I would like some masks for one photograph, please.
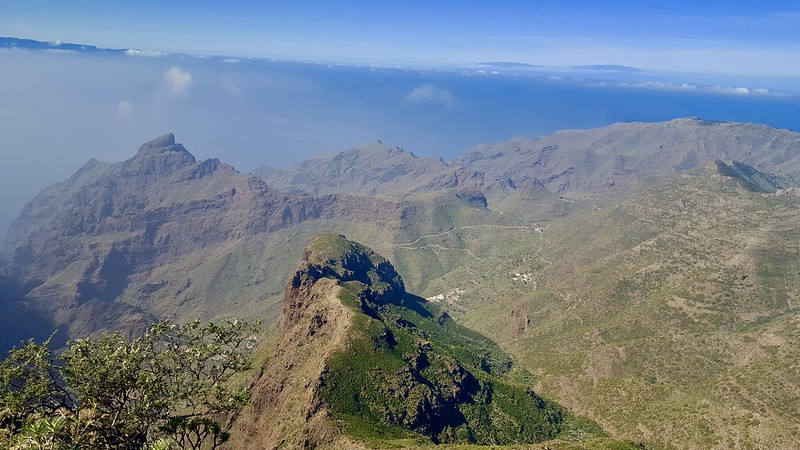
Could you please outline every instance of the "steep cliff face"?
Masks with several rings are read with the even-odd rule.
[[[320,392],[330,359],[336,352],[347,352],[358,312],[344,304],[341,299],[346,290],[340,283],[358,280],[369,281],[371,275],[391,280],[393,285],[381,291],[389,295],[389,290],[403,290],[402,281],[389,263],[367,249],[333,235],[317,237],[305,250],[302,262],[286,286],[282,318],[274,340],[275,349],[258,373],[252,389],[252,401],[234,425],[232,446],[237,449],[290,448],[365,448],[346,434],[331,419],[329,406],[322,397]]]
[[[328,359],[336,352],[347,348],[349,332],[353,325],[354,312],[342,304],[338,297],[340,287],[331,279],[313,280],[307,276],[301,275],[293,279],[287,289],[285,304],[291,315],[285,315],[276,348],[266,363],[259,371],[252,389],[252,400],[235,424],[231,446],[236,449],[295,448],[362,448],[358,444],[344,436],[330,419],[330,412],[320,399],[319,390]],[[295,281],[301,283],[292,288]]]
[[[42,327],[48,335],[55,326],[75,338],[101,329],[112,328],[133,331],[144,323],[161,318],[179,316],[182,310],[208,317],[238,306],[215,300],[211,285],[204,291],[196,287],[198,282],[218,275],[212,271],[192,275],[192,271],[207,261],[226,257],[244,247],[257,236],[268,235],[312,221],[377,220],[399,210],[393,203],[369,199],[354,200],[346,196],[311,197],[307,195],[282,193],[270,188],[263,182],[214,159],[198,161],[168,133],[141,146],[131,159],[113,164],[90,161],[68,180],[48,187],[27,204],[7,234],[4,259],[10,261],[0,273],[30,287],[24,294],[3,295],[0,302],[14,310],[25,309],[42,318]],[[11,345],[34,334],[21,334],[8,338]],[[253,293],[247,292],[241,302],[254,303]],[[196,301],[209,303],[197,310]],[[262,247],[275,246],[267,238]]]
[[[320,217],[334,202],[332,198],[321,199],[278,193],[256,179],[239,173],[231,167],[213,159],[199,162],[168,134],[143,145],[132,159],[119,163],[105,164],[91,161],[67,181],[49,187],[27,204],[9,231],[5,246],[11,259],[27,277],[45,279],[77,260],[96,260],[98,268],[113,251],[123,255],[138,266],[155,264],[202,248],[257,232],[276,230],[301,221]],[[95,241],[94,246],[83,239]]]
[[[448,315],[405,291],[402,280],[389,262],[366,247],[331,233],[316,237],[306,249],[304,260],[286,287],[280,335],[274,339],[274,350],[260,371],[253,387],[253,401],[235,424],[234,448],[261,448],[358,447],[362,445],[462,443],[489,444],[535,443],[560,436],[564,431],[578,429],[567,410],[538,396],[528,387],[511,378],[527,379],[512,370],[511,360],[491,341],[456,324]],[[585,436],[603,434],[594,426],[580,428]]]

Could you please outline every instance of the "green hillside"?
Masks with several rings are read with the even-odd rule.
[[[309,261],[320,265],[322,273],[337,279],[345,287],[339,296],[345,304],[358,311],[352,331],[353,337],[348,348],[333,355],[323,378],[321,396],[330,405],[332,418],[354,436],[368,440],[424,436],[434,443],[458,443],[499,444],[530,443],[554,438],[569,428],[567,411],[554,403],[544,400],[511,377],[512,361],[491,341],[456,324],[447,314],[418,297],[406,293],[401,279],[388,262],[372,252],[337,235],[322,235],[309,246],[311,254]],[[572,430],[580,433],[596,433],[600,430],[591,426],[586,430]],[[527,374],[514,372],[515,377],[525,381]]]
[[[554,222],[542,232],[513,242],[498,241],[498,250],[470,269],[483,277],[466,279],[457,272],[439,286],[442,291],[460,288],[459,298],[450,307],[466,325],[487,333],[537,376],[539,391],[558,400],[579,413],[591,417],[613,435],[676,448],[792,448],[800,444],[800,373],[798,345],[798,290],[800,279],[800,244],[795,237],[800,225],[800,199],[789,190],[766,195],[742,187],[740,179],[724,176],[714,165],[655,181],[651,187],[616,205],[606,205],[579,217]]]

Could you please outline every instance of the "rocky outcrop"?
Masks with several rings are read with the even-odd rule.
[[[286,285],[281,323],[272,339],[276,342],[275,350],[258,373],[252,387],[252,400],[234,423],[231,446],[237,449],[289,448],[334,448],[355,449],[364,447],[343,434],[341,429],[331,421],[329,409],[321,399],[319,390],[331,356],[336,352],[345,351],[349,344],[349,336],[356,313],[340,301],[341,279],[362,278],[366,273],[365,254],[345,251],[338,254],[330,253],[326,256],[319,252],[325,249],[308,246],[302,262]]]
[[[317,237],[310,243],[304,254],[304,260],[287,285],[283,309],[283,327],[291,327],[304,315],[311,290],[317,281],[326,278],[334,280],[338,283],[357,282],[363,285],[362,295],[366,301],[378,303],[390,302],[401,303],[405,292],[403,281],[392,265],[384,258],[362,245],[344,240],[340,235],[326,234]]]
[[[286,303],[293,303],[296,308],[292,320],[284,319],[279,336],[272,338],[277,340],[277,347],[266,363],[259,371],[252,387],[252,400],[234,423],[230,446],[235,449],[298,448],[364,448],[341,434],[341,430],[331,422],[328,410],[319,398],[319,389],[328,359],[334,352],[346,349],[348,332],[352,328],[354,312],[340,303],[338,296],[339,288],[333,280],[318,280],[305,285],[305,289],[291,293],[287,287]]]

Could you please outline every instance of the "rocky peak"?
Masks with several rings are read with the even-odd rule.
[[[190,153],[180,144],[176,144],[174,134],[170,133],[167,133],[152,140],[142,145],[138,150],[136,156],[140,157],[172,152]]]
[[[171,133],[167,133],[142,145],[138,150],[134,157],[125,162],[123,170],[126,173],[133,174],[139,176],[163,176],[168,175],[178,168],[193,164],[197,161],[194,156],[186,150],[184,146],[175,142],[175,136]]]
[[[491,341],[458,325],[443,311],[423,299],[405,291],[399,275],[388,261],[368,248],[337,234],[323,234],[311,240],[306,249],[303,261],[287,286],[284,307],[282,339],[269,366],[260,371],[265,375],[253,385],[257,404],[279,405],[288,401],[297,406],[298,390],[308,398],[303,431],[294,434],[304,437],[299,447],[312,447],[321,444],[314,420],[324,417],[333,418],[345,435],[355,422],[365,429],[373,428],[374,439],[383,439],[387,425],[435,443],[488,444],[532,443],[555,437],[561,431],[564,415],[561,407],[543,399],[527,387],[507,383],[505,377],[511,368],[511,360]],[[281,408],[253,409],[252,417],[262,417]],[[250,429],[266,429],[271,441],[290,439],[257,425]],[[292,420],[272,415],[272,424]],[[330,435],[331,442],[343,436]],[[306,374],[298,376],[294,373],[305,370]]]
[[[303,262],[287,284],[284,303],[284,325],[288,326],[294,323],[308,305],[309,293],[316,282],[324,278],[332,279],[339,284],[348,283],[359,285],[361,301],[376,303],[384,302],[401,303],[405,292],[403,280],[390,262],[370,249],[358,243],[347,240],[344,236],[332,233],[320,235],[311,240],[305,249]]]

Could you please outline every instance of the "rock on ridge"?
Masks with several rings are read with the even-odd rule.
[[[167,176],[182,168],[196,163],[196,158],[181,145],[176,143],[173,133],[168,133],[146,143],[139,148],[135,156],[124,163],[121,168],[121,174],[152,178]]]
[[[323,278],[330,278],[339,283],[357,281],[367,287],[365,293],[371,301],[387,301],[402,302],[402,298],[406,293],[403,281],[391,263],[370,249],[358,243],[349,241],[342,235],[330,233],[316,236],[305,249],[303,261],[287,285],[285,295],[283,318],[284,328],[296,323],[302,315],[311,289],[316,282]]]
[[[174,134],[170,133],[166,133],[140,146],[136,154],[137,157],[141,157],[170,152],[189,153],[182,144],[176,144]]]

